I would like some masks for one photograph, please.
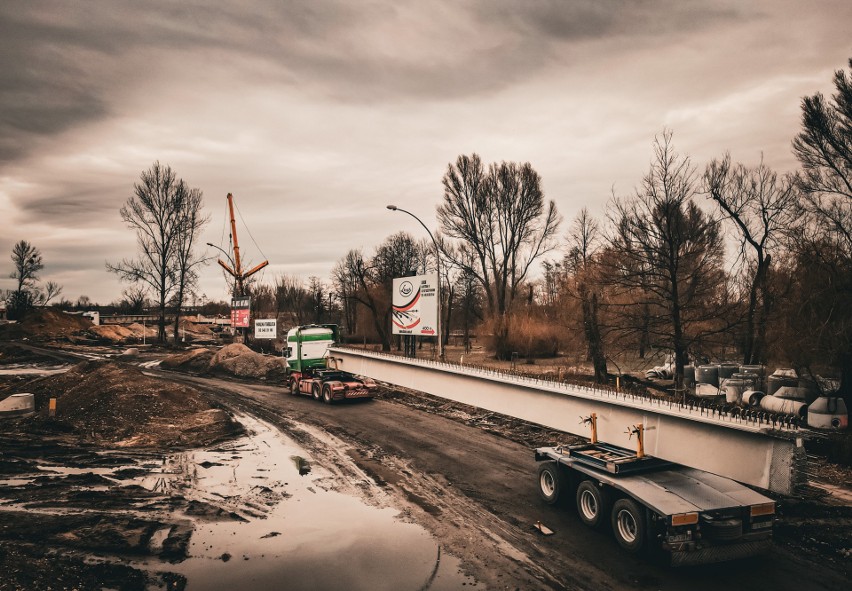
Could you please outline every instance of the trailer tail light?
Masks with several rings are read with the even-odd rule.
[[[750,514],[751,518],[760,516],[773,515],[775,512],[775,502],[757,505],[752,505],[750,508]]]
[[[671,526],[677,526],[690,525],[697,524],[699,516],[697,512],[689,513],[678,514],[672,515],[671,520]]]

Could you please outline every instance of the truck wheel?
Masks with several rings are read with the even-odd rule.
[[[295,378],[291,378],[289,382],[289,388],[290,394],[294,396],[299,394],[299,384],[297,379]]]
[[[569,489],[569,485],[567,475],[558,465],[554,460],[540,463],[538,470],[539,493],[542,499],[548,504],[553,505],[557,504],[564,495]]]
[[[330,386],[327,384],[322,387],[322,398],[324,403],[329,404],[333,404],[334,401]]]
[[[611,517],[612,529],[617,542],[622,548],[631,553],[638,553],[643,549],[646,533],[645,512],[633,499],[623,498],[617,500],[613,506]]]
[[[609,501],[607,492],[601,488],[592,480],[584,480],[578,484],[576,496],[576,501],[578,513],[581,520],[588,526],[594,528],[602,528],[606,522],[606,518],[609,512]]]
[[[321,399],[321,395],[320,386],[319,384],[314,384],[312,387],[312,395],[315,400],[319,400]]]

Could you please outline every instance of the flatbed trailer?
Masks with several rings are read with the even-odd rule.
[[[673,463],[615,446],[601,443],[589,443],[572,446],[543,447],[535,450],[535,458],[539,462],[538,479],[540,497],[549,505],[569,500],[575,504],[581,521],[588,526],[602,529],[610,526],[617,543],[630,554],[659,549],[669,555],[671,565],[676,566],[711,563],[747,557],[762,553],[771,547],[775,513],[775,501],[735,481],[700,470]]]

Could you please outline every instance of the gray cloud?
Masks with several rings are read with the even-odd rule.
[[[708,7],[702,2],[647,3],[586,1],[565,3],[557,0],[521,3],[511,1],[462,3],[454,2],[352,4],[344,1],[231,3],[227,2],[60,2],[4,3],[0,11],[0,80],[0,163],[25,156],[44,138],[112,115],[111,94],[119,88],[138,86],[163,67],[186,62],[187,72],[207,67],[203,60],[233,59],[237,68],[242,61],[261,60],[259,76],[298,86],[300,91],[346,103],[373,103],[456,99],[497,92],[533,75],[570,54],[570,44],[614,36],[636,38],[680,34],[738,17],[732,10]]]
[[[796,128],[800,96],[830,89],[831,72],[849,59],[844,25],[852,15],[849,2],[819,3],[819,10],[790,0],[744,4],[736,1],[619,0],[347,1],[251,1],[11,0],[0,4],[0,204],[5,215],[0,227],[0,288],[6,287],[12,239],[26,238],[43,250],[47,264],[43,278],[61,280],[70,298],[84,293],[106,303],[124,288],[102,265],[134,254],[135,240],[117,214],[141,172],[158,159],[205,193],[206,208],[213,218],[203,238],[217,244],[225,236],[225,194],[233,191],[259,246],[247,234],[241,243],[249,260],[271,259],[270,271],[328,278],[332,263],[354,247],[368,252],[400,228],[422,237],[420,225],[384,209],[389,201],[416,212],[434,230],[434,209],[441,196],[441,175],[458,154],[478,152],[488,161],[530,161],[542,175],[548,193],[569,220],[583,204],[602,214],[612,186],[627,193],[648,168],[651,140],[665,125],[674,128],[676,145],[700,164],[730,148],[736,159],[755,159],[764,151],[771,166],[794,167],[788,144]],[[202,290],[212,297],[225,285],[215,265],[203,273]]]

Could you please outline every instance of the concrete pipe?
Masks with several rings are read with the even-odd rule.
[[[765,396],[760,401],[760,407],[771,412],[778,413],[796,415],[800,417],[805,417],[807,413],[807,406],[805,402],[801,401],[779,398],[772,396]]]
[[[33,415],[35,411],[34,395],[31,393],[19,393],[11,395],[0,401],[0,418],[9,418]]]

